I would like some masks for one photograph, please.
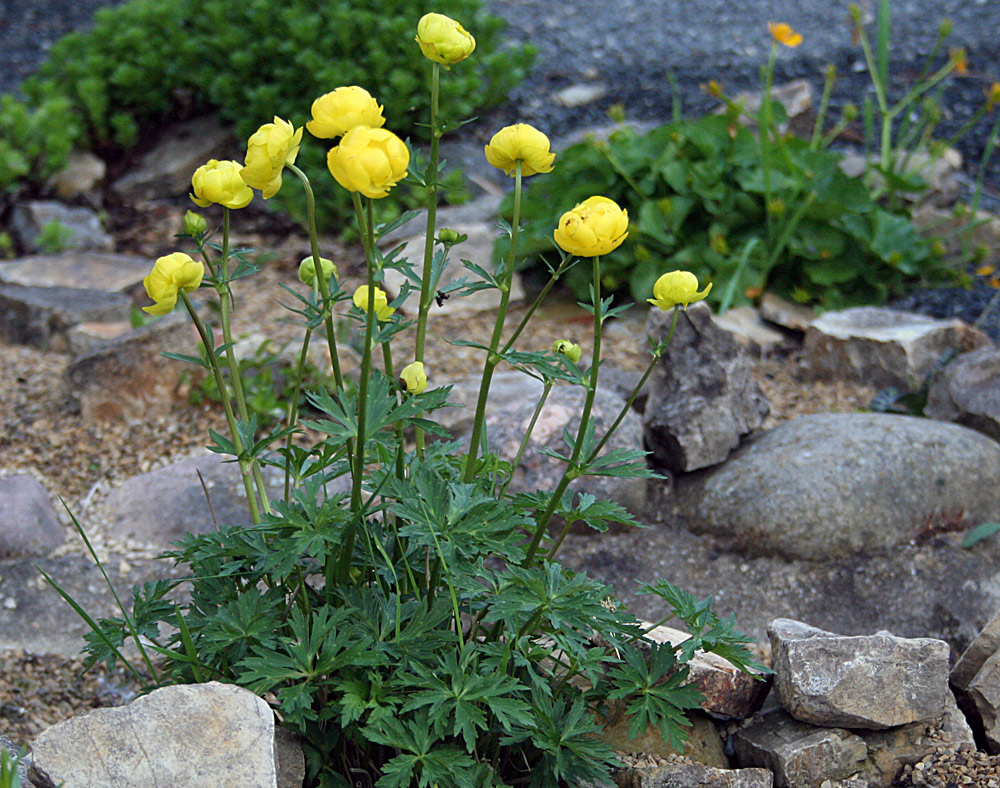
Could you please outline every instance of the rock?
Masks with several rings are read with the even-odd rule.
[[[129,295],[141,288],[142,279],[150,271],[150,262],[144,258],[132,256],[77,252],[54,255],[38,255],[0,264],[0,334],[8,341],[61,350],[69,348],[67,333],[72,326],[87,322],[121,321],[129,318],[132,301]]]
[[[642,372],[638,370],[623,369],[612,363],[602,361],[600,372],[600,386],[613,392],[627,401],[632,396],[636,386],[641,382]],[[634,399],[632,407],[639,414],[643,414],[648,397],[648,386],[643,386]]]
[[[721,315],[713,316],[715,325],[732,334],[737,341],[745,347],[762,354],[766,354],[774,350],[785,342],[785,335],[769,326],[763,321],[759,312],[755,308],[748,306],[729,309]]]
[[[536,403],[543,390],[543,384],[537,379],[516,371],[498,371],[493,376],[486,406],[486,417],[492,418],[502,415],[512,403]],[[453,383],[448,400],[453,407],[439,409],[434,412],[434,418],[442,426],[448,429],[455,436],[471,430],[475,414],[481,378],[478,374],[464,378]]]
[[[705,697],[700,707],[709,713],[730,718],[743,719],[751,716],[759,709],[770,689],[771,675],[760,677],[738,670],[729,662],[716,654],[697,651],[687,665],[690,671],[688,682],[694,684]],[[690,638],[690,633],[664,626],[658,626],[647,633],[648,637],[657,642],[668,642],[677,646]]]
[[[789,619],[776,619],[769,627],[775,674],[774,684],[778,699],[786,711],[797,720],[823,726],[874,729],[887,728],[912,722],[936,720],[944,713],[946,703],[949,648],[943,641],[927,638],[903,639],[884,631],[868,636],[841,636]]]
[[[143,278],[150,272],[152,265],[147,258],[131,255],[82,252],[69,252],[61,254],[28,256],[0,264],[0,283],[28,288],[61,288],[98,291],[106,293],[130,293],[141,289]]]
[[[91,152],[74,150],[70,152],[65,166],[50,178],[49,185],[53,188],[60,199],[66,200],[74,198],[90,191],[105,177],[106,171],[105,162]]]
[[[302,788],[306,776],[304,753],[298,736],[284,728],[275,726],[275,760],[277,776],[277,783],[276,788]]]
[[[929,389],[925,414],[931,418],[955,422],[979,431],[1000,442],[1000,350],[987,346],[961,355],[946,366],[934,379]]]
[[[624,770],[615,775],[615,781],[620,788],[770,788],[774,785],[772,773],[766,769],[754,768],[729,770],[709,767],[696,764],[675,763],[651,768],[632,768]]]
[[[112,252],[115,245],[113,237],[104,230],[97,212],[89,208],[68,206],[56,201],[28,201],[16,205],[12,213],[10,226],[12,234],[22,249],[30,253],[49,251],[58,252],[68,250]]]
[[[784,109],[789,120],[793,119],[809,112],[812,106],[813,87],[808,79],[797,79],[785,84],[772,87],[771,95],[772,101],[781,104]],[[759,90],[742,91],[731,98],[733,102],[741,105],[744,109],[746,122],[752,127],[756,127],[756,118],[760,109],[763,91]],[[724,114],[729,108],[724,105],[716,110],[716,114]],[[785,125],[780,130],[785,131]]]
[[[797,721],[779,708],[754,719],[750,725],[737,731],[734,742],[737,764],[742,767],[759,767],[769,769],[774,775],[774,783],[777,788],[819,788],[826,779],[838,780],[849,777],[859,771],[867,757],[868,751],[864,740],[845,729],[836,727],[819,728]]]
[[[543,448],[565,453],[567,448],[561,435],[566,428],[575,436],[585,397],[581,387],[561,386],[553,389],[539,415],[510,487],[511,491],[553,490],[567,464],[543,453]],[[503,406],[485,417],[489,445],[503,460],[512,461],[527,430],[537,402],[537,396],[529,399],[506,400]],[[634,514],[641,514],[645,505],[646,479],[587,476],[571,482],[569,490],[589,493],[600,499],[607,499],[617,502]],[[643,450],[642,434],[639,417],[630,410],[601,452],[602,456],[616,449]],[[591,416],[598,438],[612,424],[626,403],[621,397],[598,387]]]
[[[211,681],[204,684],[168,686],[141,697],[124,707],[99,709],[52,726],[35,739],[30,777],[38,788],[118,788],[158,788],[162,786],[211,786],[215,788],[276,788],[274,714],[263,700],[243,688]]]
[[[162,357],[160,353],[164,350],[192,355],[196,353],[196,333],[186,312],[173,312],[105,343],[72,361],[67,370],[67,376],[84,418],[100,421],[128,420],[137,421],[167,412],[174,407],[184,366],[182,362]]]
[[[75,325],[66,332],[66,338],[69,350],[72,355],[77,357],[89,354],[112,341],[127,334],[134,329],[130,321],[119,320],[108,322],[88,322]]]
[[[892,548],[934,533],[934,528],[952,518],[975,524],[1000,517],[1000,491],[980,480],[1000,477],[1000,445],[975,431],[955,425],[907,416],[868,413],[818,414],[795,419],[750,439],[722,466],[676,479],[677,507],[692,529],[717,535],[736,548],[752,553],[822,561],[856,552]]]
[[[962,254],[963,246],[967,249],[983,248],[990,254],[990,258],[982,262],[996,261],[1000,251],[1000,217],[986,211],[978,210],[974,216],[968,211],[957,214],[951,207],[941,208],[926,204],[922,204],[912,211],[912,221],[917,230],[926,236],[932,237],[944,243],[947,255],[956,257]]]
[[[231,139],[231,133],[220,125],[214,116],[206,116],[176,125],[164,131],[158,144],[143,156],[138,166],[130,170],[113,184],[114,190],[125,197],[134,198],[146,196],[151,190],[161,197],[186,195],[191,190],[191,178],[195,170],[211,159],[226,159],[224,152]]]
[[[64,533],[46,490],[34,477],[24,474],[0,477],[0,559],[46,555],[65,540]]]
[[[663,742],[658,728],[652,725],[636,738],[629,740],[627,728],[628,722],[621,702],[612,705],[611,717],[605,724],[601,736],[616,752],[627,753],[665,758],[671,755],[679,755],[678,751],[667,743]],[[730,764],[717,728],[709,715],[695,711],[687,713],[691,726],[683,729],[689,738],[683,748],[683,754],[686,759],[705,766],[727,770]]]
[[[690,471],[722,462],[739,443],[741,436],[760,426],[769,409],[766,399],[750,374],[750,361],[732,336],[713,324],[711,310],[703,303],[697,303],[680,314],[674,336],[648,382],[649,394],[643,417],[645,439],[656,460],[673,471]],[[673,318],[670,313],[652,309],[647,324],[647,334],[656,339],[665,338]]]
[[[950,676],[950,683],[956,690],[961,691],[967,690],[971,682],[990,656],[1000,650],[1000,612],[998,612],[960,656],[952,669]]]
[[[962,157],[960,152],[953,148],[946,148],[941,155],[932,155],[926,151],[919,150],[909,153],[904,160],[897,160],[896,172],[903,171],[906,177],[918,176],[927,184],[927,188],[918,192],[902,193],[911,202],[941,206],[947,206],[954,203],[962,188],[957,176],[962,167]],[[840,163],[841,170],[851,177],[859,177],[867,172],[871,177],[872,188],[878,190],[882,189],[883,181],[876,169],[880,159],[876,156],[871,157],[872,168],[869,168],[864,155],[849,151],[843,157]]]
[[[215,529],[212,512],[220,525],[249,525],[251,521],[246,495],[237,464],[225,462],[226,458],[217,454],[204,453],[174,462],[162,468],[127,479],[122,485],[110,491],[101,506],[100,511],[109,524],[110,530],[116,537],[165,547],[181,538],[186,532],[204,533]],[[211,501],[211,509],[198,475],[199,471],[204,479]]]
[[[594,84],[576,84],[556,92],[552,97],[554,103],[567,108],[575,108],[598,101],[607,93],[607,89],[604,85]]]
[[[816,317],[816,312],[811,308],[787,300],[770,292],[765,292],[762,297],[760,307],[761,318],[769,322],[791,330],[804,333]]]
[[[878,387],[894,386],[908,391],[917,389],[931,369],[945,353],[954,349],[967,350],[991,344],[988,336],[957,319],[941,320],[915,314],[874,307],[858,307],[841,311],[827,312],[812,322],[806,332],[803,349],[813,374],[820,379],[839,379],[856,381]]]
[[[996,652],[988,657],[972,679],[960,697],[964,700],[963,707],[970,716],[970,722],[974,728],[982,732],[986,750],[993,755],[1000,754],[1000,652]]]

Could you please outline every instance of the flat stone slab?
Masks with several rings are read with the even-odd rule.
[[[82,252],[71,252],[53,255],[37,255],[21,258],[0,264],[0,283],[26,287],[49,288],[66,288],[74,290],[90,290],[106,292],[125,292],[139,285],[152,268],[152,261],[144,257],[129,255]]]
[[[127,319],[133,301],[124,293],[57,287],[27,287],[0,284],[0,335],[8,342],[64,351],[69,349],[67,333],[72,326],[89,321],[112,321]]]
[[[1000,445],[976,431],[956,425],[908,416],[867,413],[813,415],[795,419],[749,439],[721,466],[676,479],[678,510],[693,530],[714,535],[747,553],[822,561],[856,552],[893,548],[912,541],[950,519],[973,525],[1000,517],[1000,487],[982,480],[1000,478]]]
[[[944,713],[948,688],[949,647],[944,641],[928,638],[899,638],[885,631],[866,636],[842,636],[788,619],[776,619],[769,627],[775,673],[774,686],[781,705],[794,719],[820,726],[871,729],[883,729],[918,721],[936,720]]]
[[[168,686],[152,692],[123,707],[98,709],[50,727],[35,739],[30,777],[39,788],[122,788],[160,788],[164,786],[212,786],[216,788],[276,788],[274,715],[265,701],[244,688],[212,681],[204,684]]]
[[[695,764],[676,763],[658,767],[637,769],[627,769],[615,775],[615,780],[619,788],[770,788],[774,785],[773,776],[769,770],[761,768],[731,769],[721,769]]]

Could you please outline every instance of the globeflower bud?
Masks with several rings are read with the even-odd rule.
[[[563,214],[554,233],[555,242],[567,253],[581,257],[591,257],[605,255],[620,246],[627,236],[628,214],[613,201],[601,196],[593,196]]]
[[[529,125],[520,123],[503,128],[493,136],[490,142],[484,149],[487,160],[490,164],[502,170],[509,176],[515,175],[517,161],[522,163],[521,174],[525,177],[540,173],[552,172],[555,155],[550,152],[550,143],[546,135]]]
[[[676,306],[681,305],[686,309],[691,302],[702,300],[707,296],[713,286],[710,282],[701,292],[697,292],[698,282],[694,274],[684,271],[675,271],[661,275],[655,283],[653,289],[654,298],[647,301],[662,310],[666,311]]]
[[[311,134],[317,138],[332,139],[343,135],[356,126],[365,126],[376,128],[384,126],[383,108],[364,88],[357,86],[345,86],[325,94],[314,101],[311,108],[312,120],[306,123],[306,127]]]
[[[846,122],[850,123],[856,120],[859,115],[859,109],[855,103],[851,102],[846,102],[843,108],[842,117]]]
[[[447,228],[441,228],[438,233],[438,240],[444,244],[453,245],[459,243],[463,240],[463,236],[464,235],[453,229]]]
[[[411,394],[420,394],[427,388],[427,376],[422,362],[413,362],[402,369],[400,376],[400,380],[401,386],[405,387],[406,391]]]
[[[189,195],[193,202],[201,208],[216,203],[231,209],[239,209],[249,204],[253,197],[253,192],[240,176],[241,164],[235,161],[220,161],[212,159],[197,169],[192,177],[193,194]]]
[[[165,315],[172,311],[176,305],[179,290],[192,291],[199,287],[204,275],[204,264],[181,252],[176,252],[157,259],[151,272],[144,278],[143,283],[148,296],[155,302],[153,306],[143,307],[143,310],[152,315]]]
[[[795,48],[801,44],[803,40],[802,35],[794,31],[792,27],[785,23],[780,23],[768,22],[768,29],[773,39],[777,42],[791,48]]]
[[[275,116],[272,123],[262,125],[249,139],[245,164],[240,173],[242,178],[249,186],[261,190],[264,199],[268,199],[276,194],[281,186],[281,176],[285,164],[294,164],[298,152],[302,135],[302,128],[296,130],[292,124]]]
[[[409,150],[400,138],[387,129],[358,126],[348,131],[341,140],[340,144],[329,151],[327,157],[328,169],[340,185],[352,192],[359,192],[370,198],[376,199],[387,196],[391,188],[406,176],[410,158]]]
[[[428,13],[422,17],[418,23],[416,40],[423,54],[431,60],[448,67],[465,59],[475,50],[476,40],[457,21],[438,13]]]
[[[207,221],[203,216],[195,212],[188,210],[183,219],[183,229],[184,233],[195,238],[199,236],[207,231]]]
[[[381,289],[376,287],[374,291],[374,309],[376,318],[381,321],[387,320],[394,314],[395,309],[389,306],[386,293]],[[353,295],[353,303],[363,312],[367,312],[369,297],[369,289],[367,285],[362,285],[357,288]]]
[[[567,340],[556,340],[552,346],[552,352],[558,354],[566,356],[575,365],[580,359],[582,354],[582,350],[580,346]]]
[[[303,259],[300,263],[298,270],[298,277],[301,282],[308,285],[313,286],[316,278],[316,268],[313,256],[310,256]],[[328,281],[332,276],[337,275],[337,270],[335,265],[331,260],[321,257],[320,262],[323,278]]]

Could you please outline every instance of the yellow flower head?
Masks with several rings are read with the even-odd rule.
[[[987,112],[991,112],[1000,102],[1000,82],[994,82],[987,91],[986,95],[987,97],[987,106],[986,108]]]
[[[627,238],[628,220],[627,211],[622,209],[612,200],[599,196],[593,196],[563,214],[554,233],[555,242],[567,253],[581,257],[591,257],[605,255],[617,248]]]
[[[422,362],[414,362],[404,367],[400,374],[401,385],[405,386],[407,392],[411,394],[420,394],[427,388],[427,376]]]
[[[502,170],[508,175],[514,176],[518,160],[522,163],[522,176],[529,176],[540,173],[552,172],[555,154],[550,153],[550,143],[546,135],[529,125],[520,123],[502,129],[493,136],[489,144],[485,146],[485,156],[490,164]]]
[[[312,120],[306,123],[306,127],[311,134],[318,138],[331,139],[342,136],[356,126],[382,127],[385,123],[383,109],[378,103],[364,88],[357,86],[345,86],[325,94],[314,101],[311,108]]]
[[[151,272],[144,278],[143,283],[148,295],[155,303],[142,309],[152,315],[166,315],[174,309],[180,289],[191,292],[200,286],[204,273],[204,265],[181,251],[157,259]]]
[[[275,116],[272,123],[262,125],[249,139],[245,164],[240,173],[242,178],[249,186],[261,190],[264,199],[268,199],[276,194],[280,188],[282,171],[286,164],[294,164],[301,143],[302,129],[296,130],[292,124]]]
[[[580,360],[582,354],[582,350],[580,346],[568,340],[561,339],[554,342],[552,346],[552,352],[558,354],[566,356],[571,362],[576,363]]]
[[[768,22],[768,30],[775,41],[791,48],[795,48],[801,44],[803,40],[802,35],[794,31],[792,27],[785,23],[780,23]]]
[[[702,291],[698,292],[698,282],[695,275],[686,271],[674,271],[662,275],[655,283],[653,289],[654,299],[647,299],[649,303],[665,311],[669,310],[675,306],[682,305],[686,309],[690,303],[704,299],[708,294],[713,286],[710,282]]]
[[[422,17],[418,23],[416,40],[423,54],[431,60],[448,67],[465,59],[475,50],[476,44],[475,38],[456,21],[440,13],[428,13]]]
[[[308,285],[313,286],[316,279],[316,267],[313,256],[309,256],[301,260],[298,270],[298,277],[301,282]],[[337,275],[337,270],[335,265],[331,260],[324,258],[320,258],[320,265],[322,274],[327,281],[333,276]]]
[[[240,176],[241,164],[235,161],[220,161],[212,159],[197,169],[192,177],[192,186],[193,194],[189,195],[193,202],[200,207],[206,207],[214,203],[233,209],[245,207],[253,199],[253,192]]]
[[[387,320],[394,314],[395,309],[389,306],[386,293],[381,289],[377,287],[374,290],[374,310],[377,319],[381,321]],[[367,285],[361,285],[355,291],[353,295],[353,303],[363,312],[367,312],[369,297],[369,289]]]
[[[352,192],[359,192],[370,198],[376,199],[387,196],[391,188],[406,176],[410,157],[409,150],[400,138],[386,129],[357,126],[347,132],[338,145],[329,151],[327,157],[328,169],[340,185]]]

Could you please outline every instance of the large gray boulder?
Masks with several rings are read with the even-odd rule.
[[[64,541],[65,536],[47,491],[38,480],[26,474],[17,474],[0,478],[0,559],[45,555]]]
[[[665,765],[649,768],[629,768],[615,776],[618,788],[770,788],[774,785],[773,776],[767,769],[759,768],[735,769],[722,769],[705,766],[698,764],[670,763]]]
[[[693,529],[717,535],[749,553],[819,560],[907,544],[951,520],[975,524],[1000,517],[1000,486],[982,481],[1000,478],[1000,445],[971,429],[914,417],[879,414],[818,414],[793,420],[747,441],[724,465],[677,479],[678,509]]]
[[[30,777],[38,788],[160,788],[164,786],[211,786],[215,788],[278,788],[274,715],[265,701],[243,688],[211,681],[205,684],[168,686],[141,697],[124,707],[100,709],[50,727],[34,741]]]
[[[752,377],[750,358],[731,334],[715,325],[709,306],[699,302],[680,313],[674,335],[647,384],[649,393],[643,417],[645,439],[656,460],[673,471],[690,471],[721,463],[738,446],[742,436],[761,425],[769,410],[766,398]],[[647,322],[647,334],[656,341],[666,339],[672,320],[672,313],[652,309]]]
[[[24,250],[33,253],[43,252],[48,247],[85,251],[110,252],[114,250],[115,240],[103,227],[98,213],[90,208],[66,205],[57,201],[39,200],[22,202],[13,209],[10,225],[13,235]]]
[[[797,720],[827,727],[883,729],[918,721],[937,720],[944,714],[948,693],[948,670],[949,648],[946,642],[929,638],[900,639],[885,631],[868,636],[841,636],[789,619],[775,619],[769,628],[775,674],[774,687],[783,708]]]

